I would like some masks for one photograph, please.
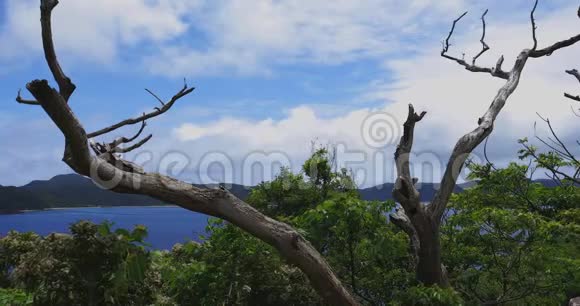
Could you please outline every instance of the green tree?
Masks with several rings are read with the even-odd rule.
[[[356,296],[359,303],[370,305],[383,305],[411,299],[408,290],[415,285],[413,261],[407,250],[408,243],[406,234],[388,222],[387,215],[394,207],[394,202],[365,201],[361,199],[347,170],[324,172],[324,179],[316,179],[314,172],[308,172],[309,164],[323,165],[315,168],[325,170],[332,169],[331,157],[326,150],[317,150],[306,162],[301,173],[295,174],[285,167],[273,181],[260,184],[252,190],[247,201],[268,215],[283,220],[299,230],[327,260],[335,272]],[[322,302],[312,290],[304,274],[280,258],[272,247],[225,222],[212,220],[207,228],[209,236],[200,243],[193,242],[176,246],[171,252],[158,254],[154,262],[163,279],[163,294],[167,301],[181,305],[285,305],[316,305]],[[416,288],[413,292],[421,296],[422,301],[443,299],[448,296],[438,291],[421,290]]]
[[[319,297],[311,288],[307,279],[300,270],[284,262],[272,247],[233,226],[218,219],[211,219],[207,229],[209,236],[203,243],[189,242],[182,245],[176,245],[171,252],[158,253],[154,262],[163,278],[163,294],[168,300],[178,305],[316,305],[321,303]]]
[[[444,258],[453,287],[461,292],[468,303],[527,305],[531,304],[557,305],[572,295],[580,293],[580,247],[577,242],[580,238],[580,188],[570,185],[549,188],[528,179],[529,167],[512,163],[504,169],[496,169],[491,165],[471,165],[471,179],[479,180],[476,186],[452,197],[449,208],[448,217],[443,229]]]
[[[374,305],[380,305],[395,298],[413,282],[413,268],[407,248],[407,239],[406,235],[387,222],[387,214],[394,208],[394,202],[365,201],[350,193],[335,193],[316,207],[295,218],[294,223],[305,232],[306,236],[327,259],[338,275],[362,301]]]

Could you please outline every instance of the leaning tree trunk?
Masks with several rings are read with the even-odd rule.
[[[58,0],[41,0],[41,21],[42,39],[45,57],[53,76],[58,84],[59,90],[52,89],[46,80],[34,80],[25,86],[36,100],[25,100],[18,94],[16,101],[25,104],[41,106],[65,137],[65,147],[63,161],[79,174],[87,177],[115,192],[147,195],[182,207],[186,209],[226,220],[277,249],[284,258],[299,268],[309,279],[313,287],[325,302],[334,305],[354,305],[358,304],[345,288],[324,259],[308,241],[289,225],[267,217],[248,204],[237,198],[225,189],[204,189],[195,187],[188,183],[155,173],[147,173],[140,167],[121,158],[117,153],[125,153],[140,147],[151,138],[151,134],[132,145],[122,148],[121,145],[127,145],[139,137],[145,126],[145,120],[158,116],[168,111],[177,100],[192,92],[194,88],[190,88],[185,84],[183,88],[167,102],[163,102],[158,96],[148,90],[162,105],[151,112],[138,117],[124,120],[118,123],[88,134],[71,109],[68,101],[76,87],[61,69],[53,46],[51,23],[51,12],[58,3]],[[120,137],[109,143],[97,143],[89,140],[124,126],[139,123],[143,124],[137,134],[130,138]]]

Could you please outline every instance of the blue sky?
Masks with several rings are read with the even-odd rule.
[[[218,175],[215,179],[253,184],[243,180],[243,162],[254,153],[283,152],[295,170],[309,153],[311,140],[344,145],[346,151],[365,154],[365,161],[346,164],[379,177],[362,185],[391,181],[391,173],[374,174],[377,164],[371,157],[380,152],[388,164],[395,142],[378,149],[367,145],[360,133],[364,119],[374,112],[383,112],[402,122],[407,102],[411,102],[429,111],[415,149],[426,154],[418,157],[444,162],[456,138],[471,129],[501,84],[500,80],[467,72],[438,57],[442,39],[446,36],[451,20],[468,8],[471,12],[459,26],[452,51],[477,54],[480,26],[479,17],[484,8],[488,8],[488,42],[492,48],[481,60],[481,64],[493,64],[500,54],[506,54],[506,66],[516,53],[530,45],[528,17],[532,1],[419,0],[405,1],[384,0],[296,1],[287,0],[159,1],[132,0],[122,1],[62,0],[54,12],[54,39],[61,64],[78,87],[69,103],[88,131],[93,130],[151,109],[157,102],[143,90],[147,87],[168,100],[181,87],[184,78],[197,89],[164,116],[150,121],[148,131],[156,137],[142,150],[154,159],[145,168],[156,171],[170,152],[179,152],[188,165],[175,175],[191,181],[200,181],[200,172],[213,172],[199,162],[209,153],[218,153],[230,159],[235,173]],[[25,83],[36,78],[51,79],[41,49],[38,0],[3,0],[0,4],[0,145],[0,185],[19,185],[71,171],[60,161],[63,143],[62,136],[39,107],[16,104],[14,98],[19,87],[26,98]],[[511,107],[507,106],[489,149],[499,163],[514,158],[516,149],[515,140],[531,133],[536,111],[553,118],[568,139],[574,139],[579,124],[570,113],[570,103],[560,98],[563,90],[573,91],[579,87],[562,73],[564,69],[580,68],[576,47],[538,63],[532,63]],[[573,1],[541,1],[537,14],[541,46],[566,37],[580,30]],[[104,138],[130,134],[135,129],[130,127]],[[437,173],[430,173],[423,180],[436,181]],[[142,151],[126,157],[135,159]]]

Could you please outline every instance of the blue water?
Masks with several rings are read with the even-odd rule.
[[[0,215],[0,236],[4,236],[9,230],[16,230],[20,232],[32,231],[42,235],[46,235],[53,232],[67,233],[70,224],[80,220],[88,220],[97,223],[107,220],[113,222],[115,228],[119,227],[129,229],[136,225],[145,225],[148,229],[149,234],[146,240],[154,249],[170,249],[176,243],[180,243],[190,240],[199,240],[199,235],[204,235],[208,217],[204,215],[196,213],[177,207],[114,207],[110,208],[76,208],[40,211],[34,211],[15,214]]]

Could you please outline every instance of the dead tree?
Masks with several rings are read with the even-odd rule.
[[[169,101],[165,102],[152,92],[148,91],[161,104],[155,110],[134,118],[127,119],[94,132],[88,133],[72,111],[69,100],[76,87],[69,77],[62,70],[57,59],[52,37],[51,20],[51,12],[58,4],[57,0],[40,0],[42,40],[45,58],[52,74],[58,85],[58,90],[51,87],[47,80],[33,80],[25,86],[35,99],[24,99],[18,94],[16,100],[20,103],[41,106],[65,137],[65,143],[63,161],[77,173],[98,182],[116,180],[115,186],[109,186],[112,191],[122,193],[143,194],[169,203],[173,203],[186,209],[226,220],[277,249],[286,260],[301,269],[309,279],[313,287],[327,303],[335,305],[357,305],[357,303],[335,275],[329,265],[310,243],[291,226],[267,217],[223,188],[213,189],[204,189],[195,187],[188,183],[156,173],[148,173],[138,166],[122,159],[118,154],[128,152],[141,146],[151,139],[151,134],[132,145],[128,145],[137,139],[145,127],[146,120],[163,114],[169,110],[177,100],[191,93],[194,89],[185,84]],[[134,136],[129,138],[121,137],[109,143],[95,143],[92,138],[106,134],[122,127],[142,123],[140,131]]]
[[[580,34],[565,40],[560,41],[542,49],[537,49],[536,26],[534,15],[538,2],[536,1],[530,15],[533,44],[531,48],[522,50],[517,57],[511,69],[505,72],[502,67],[505,58],[500,57],[494,67],[481,67],[476,64],[477,59],[490,48],[485,42],[485,18],[487,10],[482,16],[483,29],[481,39],[482,49],[469,63],[465,59],[449,55],[450,40],[454,32],[456,25],[467,13],[462,14],[459,18],[453,21],[451,29],[443,44],[441,56],[457,63],[469,71],[486,73],[506,81],[500,89],[486,112],[478,119],[476,128],[459,138],[450,156],[438,190],[431,201],[426,206],[420,202],[420,195],[415,186],[417,178],[411,177],[409,166],[409,155],[412,149],[415,124],[424,117],[425,111],[420,114],[415,113],[413,106],[409,105],[408,116],[404,126],[404,131],[395,153],[397,177],[393,191],[393,197],[401,206],[389,219],[407,233],[410,239],[410,250],[416,259],[416,274],[417,280],[427,285],[449,286],[444,267],[441,260],[440,226],[443,215],[459,174],[469,155],[493,130],[495,120],[510,96],[517,87],[522,73],[528,59],[545,57],[560,49],[568,47],[580,41]]]

